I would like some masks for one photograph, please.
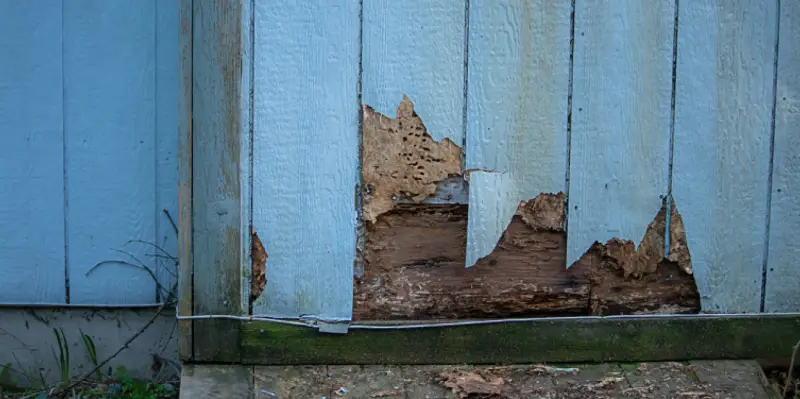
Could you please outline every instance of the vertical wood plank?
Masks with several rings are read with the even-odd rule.
[[[253,306],[253,314],[283,317],[313,316],[330,319],[350,319],[352,308],[352,288],[356,219],[355,191],[358,180],[359,111],[358,96],[360,9],[358,0],[331,2],[324,0],[299,1],[258,2],[255,9],[254,86],[254,110],[253,223],[269,256],[266,267],[267,284],[264,293]]]
[[[154,303],[156,285],[151,276],[143,270],[114,264],[104,265],[87,274],[96,263],[106,260],[136,261],[113,250],[124,248],[143,261],[151,249],[142,245],[125,245],[130,240],[154,241],[156,224],[154,213],[156,206],[154,189],[155,171],[155,2],[86,0],[64,2],[64,120],[66,141],[67,249],[69,280],[69,296],[71,303],[92,304]]]
[[[796,263],[800,256],[800,242],[797,238],[797,233],[800,229],[800,141],[800,42],[796,39],[800,37],[800,2],[784,0],[780,2],[780,24],[777,75],[773,165],[770,232],[769,230],[769,251],[764,310],[768,312],[800,312],[800,295],[798,295],[798,281],[800,281],[800,266]]]
[[[176,84],[179,78],[178,66],[179,50],[178,45],[179,25],[179,0],[159,0],[156,4],[156,156],[156,208],[154,209],[157,228],[156,233],[156,243],[172,256],[177,256],[177,237],[174,227],[162,210],[167,210],[173,221],[177,222],[178,214],[178,138],[178,88]],[[156,259],[158,281],[166,290],[170,290],[176,282],[177,271],[175,261],[160,256],[166,255],[157,250],[152,252],[159,255]],[[163,291],[157,300],[164,300],[168,293]]]
[[[192,130],[193,142],[193,176],[193,268],[194,314],[241,314],[241,269],[242,265],[241,234],[241,180],[239,172],[242,128],[241,109],[242,77],[242,1],[194,0],[193,29],[193,126]],[[195,361],[236,362],[240,357],[237,325],[217,320],[194,329],[193,351]]]
[[[543,192],[557,193],[565,190],[565,168],[567,164],[567,110],[570,64],[571,11],[569,1],[515,1],[506,2],[471,2],[469,10],[469,47],[466,155],[466,170],[477,169],[508,174],[501,177],[488,176],[470,180],[470,215],[468,230],[467,267],[490,253],[497,243],[520,201],[530,199]],[[495,201],[483,201],[488,196],[501,196]]]
[[[703,310],[715,312],[758,312],[760,307],[762,274],[765,250],[772,112],[777,13],[776,0],[680,1],[677,69],[673,177],[673,197],[683,220]]]
[[[569,194],[567,266],[571,265],[583,255],[595,241],[604,242],[614,237],[630,240],[638,245],[662,204],[661,196],[666,195],[668,188],[675,5],[674,0],[659,0],[648,2],[593,1],[577,0],[575,8],[575,36]]]
[[[413,0],[404,2],[384,1],[365,1],[363,7],[363,45],[362,102],[382,114],[393,117],[404,95],[408,96],[414,104],[415,111],[424,123],[428,132],[437,141],[447,138],[460,146],[463,140],[463,126],[465,70],[465,21],[466,5],[463,0],[438,1],[434,0]]]
[[[3,277],[0,281],[0,303],[65,303],[64,195],[63,176],[62,83],[62,5],[40,1],[4,2],[0,14],[0,48],[2,52],[0,64],[0,129],[4,142],[0,149],[0,238],[0,263],[3,269]]]
[[[193,235],[192,220],[192,142],[192,87],[193,21],[193,0],[180,0],[180,18],[178,68],[178,96],[177,100],[178,112],[178,234],[178,242],[177,249],[179,266],[178,275],[178,316],[189,316],[193,315],[193,268],[192,239]],[[178,320],[179,334],[178,349],[181,360],[190,361],[193,355],[193,320]]]

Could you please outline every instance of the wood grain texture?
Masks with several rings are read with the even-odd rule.
[[[775,120],[770,230],[769,231],[769,251],[764,310],[768,312],[800,312],[800,297],[797,293],[800,279],[800,266],[796,263],[800,256],[800,241],[797,237],[797,233],[800,229],[800,85],[800,43],[797,39],[800,35],[800,3],[793,1],[780,1],[780,37],[778,53]]]
[[[565,191],[565,168],[567,164],[567,108],[570,66],[570,5],[568,1],[549,2],[540,0],[532,1],[515,0],[508,2],[472,2],[469,8],[469,50],[466,146],[466,170],[479,169],[503,172],[507,176],[492,176],[470,182],[470,210],[469,241],[467,267],[488,254],[500,238],[520,200],[532,199],[541,193],[556,193]],[[494,202],[483,202],[490,196],[499,196]]]
[[[179,24],[178,84],[177,113],[178,131],[178,239],[177,245],[178,265],[178,316],[191,316],[193,312],[193,266],[192,241],[193,234],[192,215],[192,146],[193,141],[192,130],[192,108],[193,8],[193,0],[179,0]],[[190,361],[193,355],[193,331],[192,320],[178,320],[179,331],[178,350],[181,361]]]
[[[253,222],[269,257],[266,268],[267,285],[264,293],[253,305],[253,314],[281,317],[295,317],[306,315],[335,319],[350,319],[352,305],[352,282],[356,240],[356,186],[358,181],[359,113],[358,97],[360,1],[348,0],[334,3],[323,0],[301,2],[283,1],[256,4],[254,56],[254,111]]]
[[[65,303],[64,195],[62,107],[62,9],[60,4],[53,5],[45,0],[4,3],[0,7],[0,49],[2,53],[0,65],[0,131],[4,140],[0,150],[0,213],[0,262],[3,277],[0,281],[0,303]]]
[[[193,29],[193,90],[192,97],[193,137],[192,160],[194,166],[192,175],[193,249],[193,308],[194,314],[241,314],[242,266],[241,235],[248,232],[241,232],[241,196],[240,159],[242,127],[241,112],[242,87],[242,28],[242,2],[238,0],[221,2],[212,0],[194,0]],[[218,320],[213,320],[199,328],[194,324],[194,360],[202,361],[234,362],[239,360],[238,330]]]
[[[569,194],[567,265],[571,265],[595,242],[605,242],[614,237],[630,240],[638,245],[662,203],[660,196],[667,194],[669,167],[673,41],[675,2],[670,0],[646,2],[591,1],[577,0],[575,4],[575,36]]]
[[[130,240],[154,241],[156,228],[155,162],[156,46],[156,2],[126,1],[109,2],[96,0],[81,2],[63,2],[64,124],[66,142],[66,190],[67,196],[66,227],[70,302],[84,304],[112,304],[154,303],[156,286],[151,276],[144,270],[115,264],[104,265],[87,274],[96,263],[106,260],[135,261],[113,250],[124,248],[141,260],[153,249],[142,245],[125,245]]]
[[[446,137],[461,147],[463,139],[463,130],[465,54],[465,2],[461,0],[414,0],[401,2],[391,1],[366,1],[363,5],[363,43],[362,102],[383,115],[393,116],[405,94],[415,104],[415,111],[424,122],[429,133],[437,142]]]
[[[399,205],[381,217],[376,224],[368,224],[364,251],[364,274],[354,279],[354,320],[439,319],[675,313],[698,313],[699,297],[693,278],[673,262],[660,262],[655,270],[645,274],[631,277],[633,263],[626,255],[630,252],[618,241],[603,245],[597,244],[570,269],[564,269],[566,240],[563,230],[564,195],[541,194],[516,210],[499,242],[489,255],[470,268],[463,268],[466,247],[467,207],[462,205]],[[655,218],[650,234],[656,233],[663,249],[665,214],[662,210]]]
[[[178,103],[179,91],[178,86],[179,74],[178,61],[180,56],[179,43],[179,18],[180,4],[179,0],[159,0],[156,4],[156,30],[155,34],[156,56],[155,60],[156,74],[156,115],[156,206],[154,210],[156,223],[156,243],[171,256],[177,257],[177,235],[172,223],[162,210],[167,210],[174,222],[178,223],[178,157]],[[166,290],[170,290],[177,281],[176,261],[162,257],[165,253],[151,248],[149,251],[159,255],[153,263],[157,264],[157,276],[160,283]],[[156,300],[161,301],[168,295],[163,291]]]
[[[747,0],[702,2],[680,2],[673,174],[673,195],[682,215],[704,311],[719,312],[758,312],[760,307],[762,274],[765,250],[770,151],[777,10],[775,0],[751,1]]]

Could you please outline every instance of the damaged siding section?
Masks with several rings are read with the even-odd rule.
[[[570,2],[528,1],[516,0],[508,2],[473,2],[469,8],[469,39],[468,96],[466,140],[466,170],[476,170],[469,175],[469,221],[466,266],[471,267],[477,260],[489,255],[508,226],[520,203],[543,193],[566,192],[565,182],[568,138],[567,127],[570,62]]]
[[[649,3],[577,0],[575,21],[572,121],[571,127],[567,265],[571,266],[595,241],[604,242],[617,238],[640,242],[669,189],[669,165],[675,4],[674,0],[656,0]]]
[[[691,272],[688,254],[680,218],[675,207],[670,218],[674,259],[664,259],[665,209],[659,211],[646,234],[646,243],[635,252],[632,241],[613,239],[605,244],[594,243],[571,268],[566,269],[566,236],[563,230],[563,194],[541,194],[520,204],[489,255],[480,259],[470,268],[464,268],[468,209],[462,205],[401,205],[381,216],[368,232],[365,247],[366,273],[355,281],[354,320],[572,316],[668,313],[697,313],[700,309],[699,295]]]
[[[363,1],[362,103],[367,104],[376,112],[387,116],[394,114],[400,101],[406,96],[413,99],[416,113],[425,121],[427,131],[435,141],[440,142],[446,138],[458,145],[463,145],[463,130],[465,51],[465,17],[466,9],[464,1],[416,0],[398,1]]]

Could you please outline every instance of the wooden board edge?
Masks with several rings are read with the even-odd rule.
[[[193,311],[195,315],[242,315],[242,309],[242,195],[241,164],[242,154],[243,106],[243,50],[242,34],[245,0],[232,0],[221,2],[210,0],[193,0],[193,62],[192,69],[193,91],[192,95],[193,121],[192,163],[203,166],[192,170],[192,239],[194,243],[203,243],[192,247],[193,275]],[[213,359],[226,363],[239,362],[238,328],[218,319],[212,319],[205,323],[193,322],[193,361],[207,361]]]
[[[254,19],[253,0],[243,0],[241,14],[241,56],[242,62],[240,101],[241,106],[240,111],[241,126],[240,131],[240,163],[239,167],[241,183],[240,199],[241,203],[240,237],[241,241],[241,281],[240,304],[242,314],[251,314],[249,299],[250,295],[250,279],[252,275],[251,259],[252,200],[252,191],[253,173],[252,169],[253,143],[253,132],[254,64],[253,60],[254,42]]]
[[[346,335],[320,333],[311,328],[255,321],[227,321],[240,327],[242,363],[266,365],[365,364],[504,364],[539,362],[575,363],[673,361],[695,359],[753,359],[785,356],[790,353],[800,330],[800,314],[794,315],[739,315],[733,316],[711,315],[653,317],[634,316],[594,318],[537,319],[514,322],[435,328],[376,330],[351,329]]]
[[[178,316],[191,316],[193,307],[192,300],[192,118],[192,68],[193,0],[180,0],[179,23],[179,49],[178,60],[179,66],[178,91],[178,137],[179,149],[178,174],[179,178],[178,199],[178,256],[179,260],[178,303]],[[193,350],[192,343],[192,320],[178,320],[179,331],[178,344],[179,356],[182,361],[188,361],[192,359]]]

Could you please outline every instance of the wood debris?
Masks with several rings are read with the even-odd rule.
[[[460,398],[466,398],[472,395],[483,395],[483,397],[501,397],[506,380],[502,377],[485,370],[476,369],[474,370],[462,370],[446,371],[439,374],[443,385],[459,395]]]

